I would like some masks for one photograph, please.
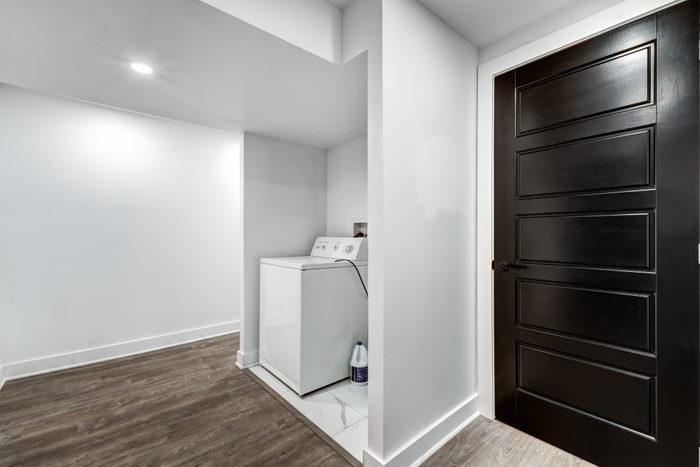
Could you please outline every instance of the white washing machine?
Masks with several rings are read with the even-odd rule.
[[[262,258],[260,268],[260,364],[301,395],[308,393],[348,377],[350,356],[356,341],[367,342],[368,324],[368,304],[366,291],[362,283],[367,284],[367,238],[340,238],[318,237],[310,256],[296,257]]]

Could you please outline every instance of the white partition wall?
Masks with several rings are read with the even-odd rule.
[[[254,134],[247,132],[244,136],[243,167],[243,244],[242,321],[241,348],[238,353],[237,364],[242,367],[253,365],[258,362],[259,338],[259,262],[261,257],[290,256],[308,255],[317,236],[325,235],[326,225],[326,151],[320,149]]]
[[[384,0],[382,4],[382,121],[382,142],[381,161],[373,161],[370,152],[370,226],[374,249],[379,235],[381,261],[378,268],[370,256],[370,281],[374,273],[383,277],[383,295],[376,309],[370,309],[370,343],[383,347],[371,354],[370,385],[379,383],[381,404],[372,405],[374,387],[370,386],[370,440],[366,460],[369,465],[410,465],[423,459],[476,414],[476,353],[474,283],[475,249],[476,49],[414,0]],[[383,215],[381,231],[375,231],[375,212]],[[381,313],[381,318],[372,317],[373,312]],[[372,172],[378,166],[382,172]]]
[[[239,135],[228,133],[26,91],[0,84],[0,162],[0,335],[0,344],[6,377],[10,378],[151,349],[237,330],[239,317],[238,252],[235,239],[239,232]]]
[[[340,63],[341,59],[341,13],[339,9],[324,1],[314,0],[200,0],[252,25],[331,62]]]
[[[353,233],[353,223],[367,220],[367,137],[363,136],[329,148],[327,154],[327,236],[338,236],[351,237]]]
[[[5,376],[3,363],[2,354],[3,353],[2,348],[2,335],[0,335],[0,388],[1,390],[5,383]],[[2,313],[0,313],[0,326],[2,326]]]
[[[0,308],[0,390],[4,385],[6,380],[5,376],[4,367],[3,360],[4,362],[3,356],[4,352],[3,345],[3,334],[2,330],[5,326],[6,318],[4,312],[2,308]]]

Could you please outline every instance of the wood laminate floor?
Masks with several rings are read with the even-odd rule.
[[[141,355],[8,382],[0,393],[0,466],[127,465],[234,465],[345,466],[349,465],[341,456],[247,374],[234,366],[234,356],[238,347],[238,334],[222,337]]]
[[[143,466],[148,465],[277,466],[345,466],[356,464],[348,454],[340,455],[337,447],[283,400],[270,394],[259,381],[234,365],[239,335],[230,335],[149,353],[8,382],[0,393],[0,466]],[[430,458],[425,465],[433,467],[454,466],[582,466],[590,464],[499,422],[479,418]]]
[[[498,421],[494,421],[480,417],[471,423],[430,458],[423,466],[428,467],[466,466],[481,467],[499,467],[503,466],[514,467],[568,467],[579,466],[584,467],[593,465],[569,453],[515,429]]]

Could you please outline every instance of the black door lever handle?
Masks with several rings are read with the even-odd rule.
[[[498,263],[498,266],[501,271],[508,271],[512,269],[519,270],[527,269],[527,266],[515,264],[508,261],[502,261]]]

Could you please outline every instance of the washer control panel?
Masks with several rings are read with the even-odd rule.
[[[324,237],[318,237],[315,242],[310,255],[311,256],[330,258],[356,260],[367,260],[367,238]]]

